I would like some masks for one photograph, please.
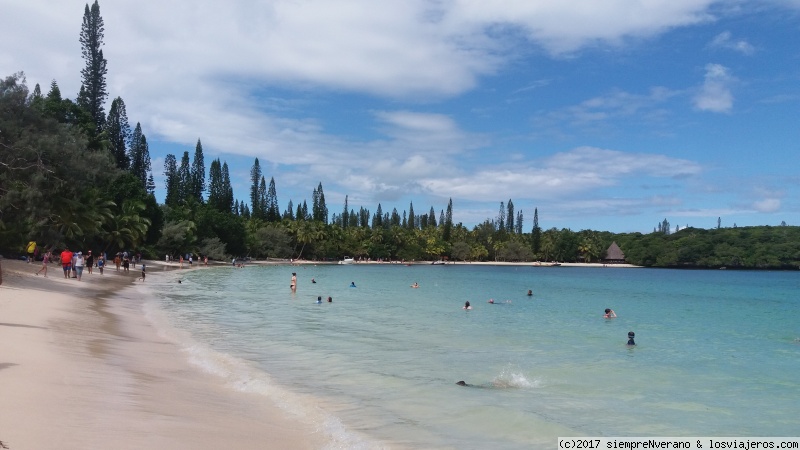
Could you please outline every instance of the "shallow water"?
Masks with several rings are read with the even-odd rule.
[[[148,278],[153,300],[146,306],[159,327],[182,341],[192,360],[235,388],[271,398],[300,419],[317,424],[334,448],[553,448],[556,436],[794,436],[800,428],[800,333],[800,274],[793,272],[686,271],[602,268],[463,266],[353,265],[223,267]],[[298,290],[292,294],[288,286],[292,271],[298,272]],[[619,317],[610,321],[602,318],[604,307],[614,308]],[[635,331],[637,347],[627,347],[627,331]],[[316,304],[317,296],[334,298],[332,303]],[[467,299],[474,309],[461,309]],[[456,386],[463,379],[473,387]]]

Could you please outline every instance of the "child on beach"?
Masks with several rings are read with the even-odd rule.
[[[142,263],[141,268],[141,275],[140,279],[143,283],[145,281],[146,271],[146,267],[145,263]]]
[[[51,252],[49,251],[43,255],[43,264],[42,266],[36,274],[38,276],[40,272],[44,271],[44,277],[47,277],[47,271],[48,267],[47,267],[50,261],[51,256]]]
[[[101,275],[103,275],[103,271],[105,263],[105,259],[103,255],[101,255],[98,257],[97,266]]]

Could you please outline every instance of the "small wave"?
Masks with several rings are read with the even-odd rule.
[[[504,369],[499,375],[492,380],[493,387],[502,388],[520,388],[527,389],[540,387],[541,383],[540,380],[536,379],[531,380],[518,370],[514,369]]]
[[[199,342],[187,331],[174,327],[167,315],[155,302],[151,301],[144,304],[145,315],[156,328],[161,336],[175,342],[187,356],[187,360],[204,372],[219,377],[223,383],[233,390],[262,396],[270,399],[273,404],[305,423],[314,425],[316,429],[326,437],[327,443],[324,450],[343,449],[371,450],[384,448],[384,446],[356,432],[347,429],[337,417],[321,409],[318,400],[310,396],[293,392],[274,383],[269,374],[256,367],[250,362],[226,353],[215,350],[204,343]]]

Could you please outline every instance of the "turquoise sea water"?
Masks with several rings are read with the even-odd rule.
[[[505,449],[554,448],[557,436],[798,436],[800,424],[800,272],[688,271],[603,268],[464,266],[347,265],[223,267],[148,278],[148,313],[164,331],[180,340],[194,362],[234,388],[272,399],[301,420],[314,423],[334,448],[418,448]],[[298,292],[289,292],[291,272],[298,273]],[[637,347],[626,346],[628,330],[636,332]],[[616,310],[617,319],[602,319],[606,307]],[[317,296],[334,298],[332,303],[315,304]],[[461,309],[467,299],[474,309]],[[474,386],[456,386],[460,379]]]

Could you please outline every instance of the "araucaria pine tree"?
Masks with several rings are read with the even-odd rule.
[[[281,220],[281,215],[279,209],[277,196],[274,178],[271,178],[266,194],[265,201],[265,216],[267,221],[272,222],[276,222]]]
[[[199,138],[198,139],[192,164],[191,171],[191,187],[190,196],[199,203],[203,203],[203,193],[206,188],[204,159],[202,145]]]
[[[179,187],[178,191],[179,193],[179,204],[185,204],[191,196],[191,188],[192,184],[190,159],[188,151],[184,151],[178,171]]]
[[[173,207],[179,205],[180,199],[180,179],[178,173],[177,162],[176,158],[172,153],[165,156],[164,168],[164,172],[166,189],[165,204]]]
[[[135,176],[141,181],[142,187],[146,188],[148,174],[151,169],[151,162],[149,152],[149,148],[145,136],[142,132],[141,126],[138,122],[130,138],[129,149],[130,171]]]
[[[104,23],[101,16],[98,2],[95,0],[91,8],[86,4],[79,40],[81,45],[82,56],[85,61],[85,67],[81,70],[82,84],[78,100],[78,104],[88,112],[94,122],[94,132],[99,135],[105,121],[104,104],[107,97],[106,85],[107,63],[101,48],[103,44],[104,32]]]
[[[117,97],[112,102],[105,124],[105,129],[109,145],[109,149],[116,162],[118,168],[126,170],[130,167],[130,162],[127,150],[127,146],[131,133],[128,121],[125,104],[121,97]]]
[[[254,164],[251,168],[250,175],[251,184],[250,193],[250,205],[252,209],[252,214],[258,218],[258,213],[256,212],[260,210],[259,183],[263,177],[258,158],[255,158]]]

